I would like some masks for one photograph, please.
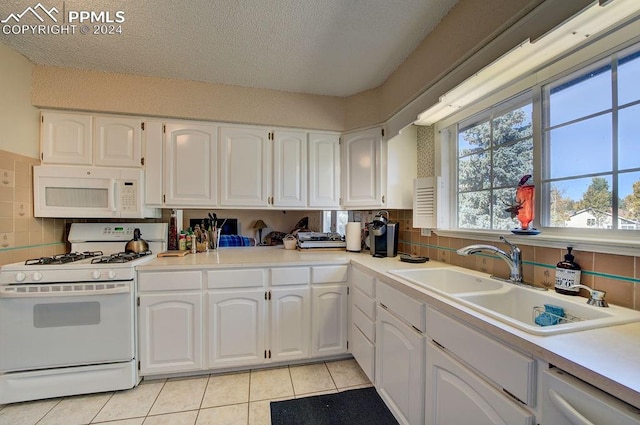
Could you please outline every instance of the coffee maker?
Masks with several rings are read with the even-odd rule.
[[[378,212],[371,223],[368,224],[369,236],[369,245],[371,254],[375,257],[393,257],[397,255],[398,245],[399,223],[389,221],[387,211],[383,210]]]

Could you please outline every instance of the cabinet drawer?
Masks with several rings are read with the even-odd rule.
[[[426,307],[424,303],[416,300],[382,282],[378,282],[376,286],[377,296],[377,301],[385,306],[397,316],[404,320],[423,333],[426,329],[425,322],[425,311]]]
[[[535,363],[534,359],[514,350],[452,318],[433,309],[427,309],[427,333],[429,337],[485,376],[529,406],[535,406]]]
[[[348,265],[339,265],[337,266],[319,266],[311,267],[312,271],[312,283],[333,283],[346,282],[348,275]]]
[[[376,309],[375,300],[370,298],[357,289],[353,289],[353,304],[357,307],[372,320],[375,320],[375,313]]]
[[[375,342],[375,322],[368,318],[362,311],[355,307],[352,311],[352,318],[353,322],[371,342]]]
[[[239,269],[237,270],[213,270],[207,271],[207,286],[209,289],[228,288],[256,287],[263,287],[266,280],[266,270],[262,269]]]
[[[171,271],[169,272],[146,272],[138,274],[138,290],[142,292],[147,291],[160,291],[183,290],[198,290],[202,289],[202,271]]]
[[[375,375],[375,347],[373,343],[369,341],[363,333],[355,326],[352,328],[352,336],[353,340],[352,345],[352,354],[361,368],[373,384]]]
[[[351,276],[350,278],[353,285],[365,294],[371,298],[375,298],[375,278],[366,274],[359,270],[352,267],[351,272]]]
[[[277,268],[271,269],[271,285],[277,286],[280,285],[294,285],[309,284],[310,280],[310,271],[309,267],[289,267],[287,268]]]

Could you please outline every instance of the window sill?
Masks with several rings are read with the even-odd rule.
[[[504,231],[460,230],[462,229],[436,229],[431,230],[439,236],[460,238],[501,243],[498,237],[503,236],[508,238],[510,242],[523,245],[547,247],[564,249],[568,246],[572,246],[576,251],[596,252],[610,254],[640,257],[640,242],[636,234],[630,235],[628,239],[624,238],[618,238],[612,235],[611,239],[606,239],[589,235],[585,236],[545,233],[544,231],[538,235],[517,235],[510,232]],[[631,239],[634,235],[636,239]]]

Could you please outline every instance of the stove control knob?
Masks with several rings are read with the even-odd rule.
[[[98,270],[94,270],[91,274],[91,277],[95,280],[96,280],[100,278],[100,272]]]
[[[43,278],[42,273],[38,272],[35,272],[32,277],[33,280],[35,281],[39,281]]]
[[[23,272],[18,272],[16,275],[16,281],[19,282],[23,282],[26,278],[26,274]]]
[[[114,279],[116,276],[116,272],[112,270],[109,270],[107,274],[108,278],[110,279]]]

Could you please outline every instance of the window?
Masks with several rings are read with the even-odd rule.
[[[506,210],[514,204],[516,186],[523,175],[532,174],[537,184],[536,220],[533,225],[548,229],[591,229],[595,232],[640,230],[640,43],[597,58],[564,75],[554,77],[514,97],[466,118],[459,118],[450,132],[452,149],[450,173],[457,197],[451,202],[458,229],[502,230],[515,228],[519,223]],[[463,110],[457,116],[466,117]]]
[[[602,229],[633,229],[629,224],[640,220],[640,51],[627,50],[543,86],[543,153],[542,186],[545,206],[549,207],[548,227],[590,227]],[[581,216],[589,217],[585,221]]]
[[[327,233],[336,232],[342,235],[346,235],[346,225],[349,220],[349,212],[345,211],[325,210],[322,216],[322,232]]]
[[[526,174],[532,174],[533,164],[533,142],[532,103],[528,94],[503,103],[463,122],[459,123],[457,134],[457,175],[458,179],[457,206],[457,217],[458,227],[472,229],[506,229],[515,227],[514,221],[506,210],[515,200],[515,189],[521,177]]]

